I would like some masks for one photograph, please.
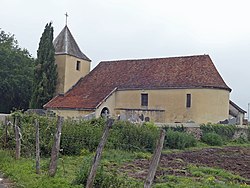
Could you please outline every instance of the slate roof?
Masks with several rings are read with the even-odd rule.
[[[63,29],[55,39],[53,43],[54,44],[55,52],[56,55],[65,55],[63,54],[71,55],[84,60],[91,61],[84,53],[82,53],[74,38],[66,24],[66,26]]]
[[[240,112],[246,114],[244,113],[248,113],[237,105],[237,104],[230,100],[229,103],[231,105]]]
[[[106,61],[101,62],[87,75],[79,80],[77,84],[73,88],[63,95],[57,96],[47,103],[44,107],[47,108],[60,108],[83,109],[95,109],[98,105],[103,100],[115,89],[119,90],[136,89],[158,89],[203,88],[214,88],[232,91],[225,83],[208,55],[198,55],[196,56],[175,57],[165,58],[144,59],[132,60]]]

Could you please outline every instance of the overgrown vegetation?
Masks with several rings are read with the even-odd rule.
[[[106,148],[111,149],[116,149],[130,151],[148,151],[153,152],[155,145],[159,132],[157,127],[153,125],[147,124],[139,125],[135,125],[128,122],[117,121],[111,128]],[[105,120],[101,118],[88,121],[81,121],[77,122],[71,121],[65,121],[62,132],[62,143],[61,147],[63,150],[63,154],[72,155],[79,155],[82,149],[85,149],[91,152],[94,151],[97,147],[101,138],[105,124]]]
[[[56,123],[56,119],[54,118],[50,118],[41,116],[33,115],[26,115],[19,112],[15,112],[17,113],[13,113],[13,115],[10,119],[13,123],[13,125],[9,124],[7,128],[7,139],[5,134],[0,135],[2,136],[0,147],[12,150],[15,148],[15,135],[13,126],[14,122],[15,117],[19,116],[19,122],[16,124],[20,127],[21,131],[22,151],[21,149],[22,155],[23,156],[34,156],[35,152],[35,126],[34,122],[36,118],[39,122],[40,130],[40,140],[41,156],[49,156],[51,149],[53,141],[53,136],[55,132]],[[2,126],[2,129],[5,129],[5,126]],[[5,140],[7,141],[5,144]]]
[[[203,134],[201,140],[205,143],[212,146],[219,146],[223,145],[223,140],[221,136],[216,133],[213,132],[209,133],[211,132]]]
[[[249,188],[250,186],[245,183],[245,179],[237,175],[235,175],[222,169],[206,167],[200,167],[193,165],[189,165],[187,169],[187,172],[191,174],[193,176],[187,177],[189,176],[182,176],[166,175],[157,180],[158,183],[153,187],[156,188],[163,188],[167,187],[182,188],[182,187],[189,188],[209,188],[213,187],[220,188],[230,188],[247,187]]]
[[[57,187],[76,188],[82,187],[85,185],[89,167],[92,161],[93,153],[86,152],[82,155],[76,156],[60,156],[58,163],[58,168],[56,176],[54,178],[48,177],[47,173],[47,169],[49,162],[49,158],[42,158],[41,163],[41,174],[39,175],[35,174],[35,163],[34,159],[30,158],[21,158],[20,160],[16,160],[11,156],[13,156],[13,152],[4,151],[0,150],[0,169],[13,181],[18,182],[17,188],[21,187],[34,188],[59,188]],[[112,166],[116,166],[122,163],[128,162],[137,158],[137,153],[124,151],[114,150],[106,150],[103,155],[101,166],[98,171],[95,183],[95,187],[101,188],[116,187],[141,187],[142,183],[137,180],[119,175],[115,169],[111,169]]]
[[[240,130],[241,129],[234,125],[226,125],[216,124],[212,124],[208,123],[210,124],[202,125],[200,127],[202,131],[203,136],[202,136],[201,140],[206,143],[210,145],[214,145],[213,144],[217,145],[221,145],[226,144],[230,142],[241,143],[246,143],[250,141],[250,128],[248,128],[245,132],[245,134],[240,134],[239,136],[235,137],[235,133],[239,132]]]
[[[10,157],[14,152],[0,151],[0,169],[14,181],[18,182],[21,187],[63,187],[76,188],[81,187],[86,184],[87,178],[94,153],[98,145],[105,126],[105,120],[101,118],[87,121],[83,121],[65,120],[62,131],[60,157],[59,161],[58,172],[55,178],[48,178],[47,173],[51,148],[53,142],[56,124],[56,118],[52,117],[45,117],[23,114],[18,112],[13,115],[20,117],[20,125],[22,136],[22,156],[21,160],[14,162],[14,158]],[[119,168],[123,163],[137,159],[143,158],[149,160],[151,157],[155,147],[156,141],[159,136],[159,128],[152,123],[148,123],[141,125],[137,125],[117,120],[110,130],[108,141],[106,144],[103,157],[95,181],[95,187],[142,187],[143,181],[134,179],[120,172]],[[226,173],[225,178],[228,176],[230,180],[223,178],[221,173],[216,174],[211,174],[213,170],[205,170],[200,167],[189,167],[188,172],[198,179],[194,187],[198,187],[206,183],[211,186],[220,187],[227,187],[216,182],[223,181],[227,186],[236,187],[237,182],[240,182],[240,176],[237,181],[233,182],[233,178],[238,178]],[[183,149],[196,146],[198,141],[192,135],[185,132],[183,127],[165,128],[167,130],[164,149]],[[203,135],[201,141],[210,145],[220,145],[227,140],[231,140],[234,134],[232,130],[236,131],[238,129],[219,125],[212,126],[211,124],[202,126]],[[160,176],[160,181],[153,187],[181,187],[186,185],[191,188],[194,184],[194,179],[190,177],[177,177],[168,175]],[[42,160],[41,167],[41,175],[35,175],[35,128],[34,121],[36,118],[39,122],[40,126],[40,140]],[[7,143],[5,143],[5,126],[0,125],[0,134],[1,140],[0,147],[12,151],[15,147],[15,142],[13,126],[8,126]],[[244,138],[239,138],[233,142],[240,144],[245,142]],[[226,138],[220,135],[226,135]]]
[[[170,129],[168,129],[166,135],[165,143],[165,147],[172,149],[182,149],[190,147],[192,147],[196,146],[197,142],[193,135],[183,132],[174,131]]]
[[[133,158],[137,157],[136,156],[135,153],[126,153],[122,152],[119,150],[110,150],[109,156],[104,154],[104,159],[101,165],[98,169],[96,177],[94,183],[94,187],[103,188],[115,187],[124,188],[134,188],[141,187],[143,183],[139,181],[132,178],[127,177],[123,175],[121,175],[117,169],[112,168],[112,166],[117,165],[121,162],[120,161],[127,157],[127,161],[133,154]],[[86,185],[89,172],[91,166],[90,165],[92,161],[92,156],[87,156],[83,158],[83,161],[79,171],[78,171],[75,181],[74,179],[74,184],[80,185],[78,184]],[[108,160],[106,160],[107,158],[108,157]]]
[[[87,121],[78,121],[68,120],[64,122],[61,140],[61,153],[65,155],[79,155],[83,149],[92,152],[97,148],[105,126],[105,120],[101,118]],[[130,151],[140,151],[147,152],[145,151],[153,152],[159,132],[158,128],[151,124],[135,125],[128,122],[115,122],[110,132],[106,148],[111,149],[116,149]],[[19,123],[22,135],[22,156],[33,156],[35,153],[35,126],[34,122],[36,118],[39,122],[40,128],[40,138],[41,156],[48,156],[51,150],[54,137],[53,136],[55,132],[56,122],[55,118],[30,115],[19,113],[15,114],[20,116],[20,123]],[[7,144],[5,146],[4,139],[0,144],[0,146],[10,149],[14,149],[15,145],[14,130],[12,126],[8,126]],[[6,137],[2,133],[1,136]]]
[[[226,140],[228,140],[233,139],[234,133],[239,129],[234,125],[229,125],[213,124],[208,124],[204,125],[200,125],[202,126],[200,127],[203,133],[203,134],[210,133],[215,133],[219,135],[225,139]]]

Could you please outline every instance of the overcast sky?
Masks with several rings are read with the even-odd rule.
[[[68,22],[68,26],[82,51],[92,60],[92,69],[102,60],[125,59],[159,57],[164,57],[209,54],[218,70],[225,81],[233,90],[231,93],[231,99],[247,111],[247,105],[250,101],[250,76],[249,72],[250,68],[250,0],[131,0],[22,0],[0,0],[0,28],[6,32],[14,34],[21,47],[27,49],[35,58],[38,44],[46,23],[52,21],[54,29],[54,37],[56,37],[65,25],[65,12],[69,13]]]

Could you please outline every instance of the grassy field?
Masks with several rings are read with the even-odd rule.
[[[15,133],[12,126],[4,126],[0,124],[0,147],[6,150],[0,149],[0,171],[18,188],[76,188],[85,186],[94,155],[94,153],[99,143],[106,123],[104,119],[100,118],[87,121],[80,121],[68,120],[64,122],[61,139],[61,152],[58,161],[58,169],[55,177],[48,177],[49,158],[53,141],[56,125],[56,119],[52,118],[21,114],[17,116],[21,118],[20,127],[22,135],[22,141],[21,160],[14,160],[15,137]],[[183,127],[178,127],[174,128],[164,127],[166,134],[161,160],[157,170],[154,182],[153,187],[188,187],[192,188],[199,187],[250,187],[250,170],[249,166],[250,150],[250,128],[246,130],[246,135],[242,135],[238,138],[234,138],[234,134],[239,130],[236,126],[212,125],[201,125],[202,135],[201,140],[197,141],[193,135],[186,133]],[[137,125],[128,122],[116,121],[111,129],[97,173],[94,184],[98,188],[107,188],[111,187],[120,188],[135,188],[142,187],[149,168],[149,164],[158,138],[160,129],[152,123],[148,123]],[[34,120],[39,120],[40,130],[41,166],[41,175],[35,174],[35,131]]]
[[[48,157],[41,160],[41,174],[39,175],[35,174],[35,158],[21,158],[20,160],[16,160],[12,157],[14,152],[0,150],[0,169],[11,181],[15,182],[15,187],[34,188],[58,188],[62,187],[67,188],[76,188],[83,187],[83,184],[79,183],[81,180],[81,175],[86,176],[86,173],[82,174],[82,169],[86,170],[86,166],[90,165],[94,154],[83,150],[80,156],[60,156],[58,163],[58,168],[56,176],[52,178],[48,176],[47,172],[49,161]],[[245,183],[246,178],[231,173],[223,169],[212,167],[199,166],[191,164],[188,164],[185,170],[186,175],[161,174],[157,176],[156,180],[153,187],[159,188],[170,187],[217,187],[221,188],[228,187],[234,188],[239,187],[250,187],[250,186]],[[132,165],[133,173],[136,174],[144,169],[133,166],[133,162],[142,159],[145,161],[151,158],[152,154],[140,152],[131,152],[116,150],[106,150],[103,154],[99,175],[97,177],[100,186],[105,187],[109,187],[109,181],[115,181],[119,187],[143,187],[143,179],[130,176],[128,172],[120,170],[127,165]],[[180,153],[184,152],[184,150],[165,150],[163,154]],[[185,151],[189,151],[191,150],[195,151],[209,147],[203,144],[199,145],[198,147],[186,150]],[[245,144],[244,147],[250,147],[250,145]],[[164,170],[162,166],[159,170]]]

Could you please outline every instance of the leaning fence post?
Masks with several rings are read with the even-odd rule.
[[[40,147],[39,132],[39,123],[37,119],[35,119],[36,133],[36,174],[40,174]]]
[[[90,172],[90,173],[87,180],[86,188],[92,188],[94,183],[94,181],[96,174],[98,166],[99,163],[101,158],[102,152],[108,137],[109,130],[112,126],[114,122],[114,119],[107,119],[107,121],[105,129],[100,142],[97,148],[95,156],[93,162]]]
[[[58,116],[57,125],[57,130],[54,138],[54,142],[51,153],[51,158],[49,168],[49,175],[53,177],[54,176],[55,176],[57,168],[57,163],[60,147],[60,142],[62,127],[63,121],[63,117]]]
[[[154,154],[150,163],[149,171],[146,179],[144,183],[144,188],[150,188],[153,182],[154,178],[158,165],[160,159],[161,153],[163,146],[165,138],[165,130],[161,129],[160,136],[159,140],[158,140],[156,148]]]
[[[14,128],[15,126],[15,132],[16,146],[16,159],[18,160],[20,158],[21,148],[21,136],[20,129],[18,125],[18,121],[19,122],[17,117],[15,117],[15,123]]]

